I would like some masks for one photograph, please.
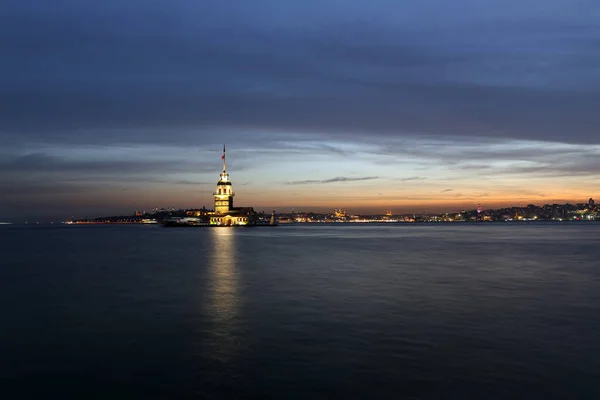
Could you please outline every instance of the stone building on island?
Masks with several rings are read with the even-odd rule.
[[[235,195],[229,175],[226,168],[226,150],[224,145],[222,158],[223,162],[223,169],[214,194],[214,212],[210,214],[210,224],[218,226],[239,226],[256,225],[257,219],[257,214],[252,207],[233,207],[233,198]]]

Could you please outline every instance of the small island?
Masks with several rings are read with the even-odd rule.
[[[167,227],[189,227],[212,226],[276,226],[275,211],[267,218],[264,213],[259,214],[251,207],[234,207],[233,203],[234,193],[226,162],[226,148],[224,145],[222,157],[223,168],[214,194],[214,210],[207,210],[204,206],[202,209],[170,210],[164,210],[156,211],[152,214],[136,212],[134,217],[111,217],[68,221],[66,224],[162,224]]]

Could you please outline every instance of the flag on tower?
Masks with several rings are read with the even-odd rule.
[[[225,144],[223,150],[222,160],[225,160]]]

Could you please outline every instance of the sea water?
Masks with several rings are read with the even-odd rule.
[[[479,224],[302,224],[273,227],[169,229],[158,226],[0,226],[0,397],[5,398],[47,397],[52,398],[267,398],[290,399],[346,398],[485,398],[600,398],[600,223]]]

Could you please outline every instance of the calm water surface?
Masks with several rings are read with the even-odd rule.
[[[600,224],[538,224],[408,225],[296,225],[271,228],[168,229],[155,226],[0,226],[0,397],[5,398],[50,397],[71,398],[311,398],[600,398]]]

